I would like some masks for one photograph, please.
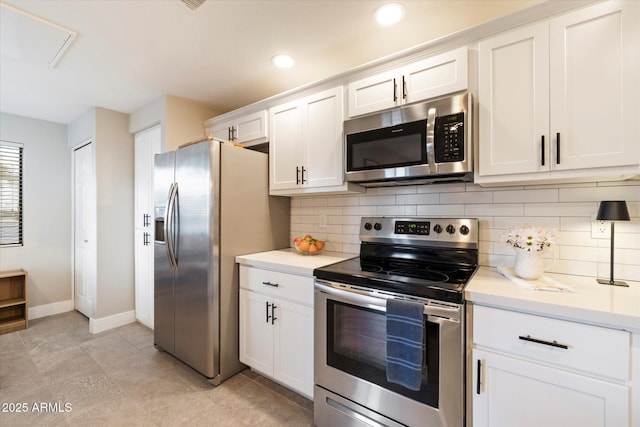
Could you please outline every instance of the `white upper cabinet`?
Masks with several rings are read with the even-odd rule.
[[[256,112],[243,115],[231,118],[214,118],[205,122],[205,135],[220,139],[251,145],[268,141],[268,129],[267,110],[263,109]]]
[[[269,142],[270,180],[270,194],[275,195],[311,194],[318,192],[343,192],[361,188],[343,182],[343,86],[334,88],[274,107],[269,110],[270,132]]]
[[[357,116],[435,97],[467,89],[468,85],[468,67],[467,48],[463,47],[452,51],[410,64],[401,68],[379,74],[350,83],[348,87],[349,107],[349,117]]]
[[[479,115],[478,171],[475,182],[482,184],[505,184],[538,181],[568,181],[592,178],[605,179],[618,179],[640,173],[640,67],[637,53],[640,49],[640,2],[610,1],[601,3],[536,24],[497,35],[478,44],[479,86],[478,95]]]

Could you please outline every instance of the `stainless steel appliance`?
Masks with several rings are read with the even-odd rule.
[[[315,356],[314,421],[317,426],[410,426],[461,427],[465,421],[465,368],[464,287],[474,274],[478,264],[478,219],[444,218],[367,218],[361,220],[360,257],[315,269]],[[401,299],[423,305],[423,339],[420,389],[415,391],[387,379],[387,359],[386,312],[389,299]]]
[[[245,368],[238,360],[238,269],[235,263],[235,255],[288,247],[289,225],[289,199],[268,196],[268,163],[266,154],[239,148],[212,139],[184,146],[175,151],[155,156],[154,189],[155,240],[154,245],[155,274],[154,311],[154,343],[158,348],[171,354],[204,375],[215,385]]]
[[[345,180],[356,182],[364,186],[378,186],[401,185],[456,180],[472,181],[473,155],[472,139],[473,131],[472,96],[465,92],[349,120],[344,122],[345,142]]]

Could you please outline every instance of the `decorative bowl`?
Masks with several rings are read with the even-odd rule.
[[[311,238],[307,239],[306,237],[303,239],[296,238],[293,242],[294,246],[299,253],[305,255],[316,255],[321,253],[325,248],[325,242],[321,240]]]

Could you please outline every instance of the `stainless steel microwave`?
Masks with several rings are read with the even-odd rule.
[[[472,137],[473,133],[472,110],[472,98],[470,93],[464,92],[422,103],[410,105],[345,121],[344,125],[345,137],[345,177],[347,181],[356,182],[365,186],[378,186],[403,185],[455,180],[472,181],[473,156]]]

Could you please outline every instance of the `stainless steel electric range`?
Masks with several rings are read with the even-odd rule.
[[[314,421],[317,426],[463,426],[465,422],[465,367],[464,288],[478,268],[478,219],[403,217],[366,217],[361,220],[359,257],[315,269],[315,356]],[[419,390],[411,389],[387,379],[387,300],[398,299],[424,305],[422,324],[421,376]]]

